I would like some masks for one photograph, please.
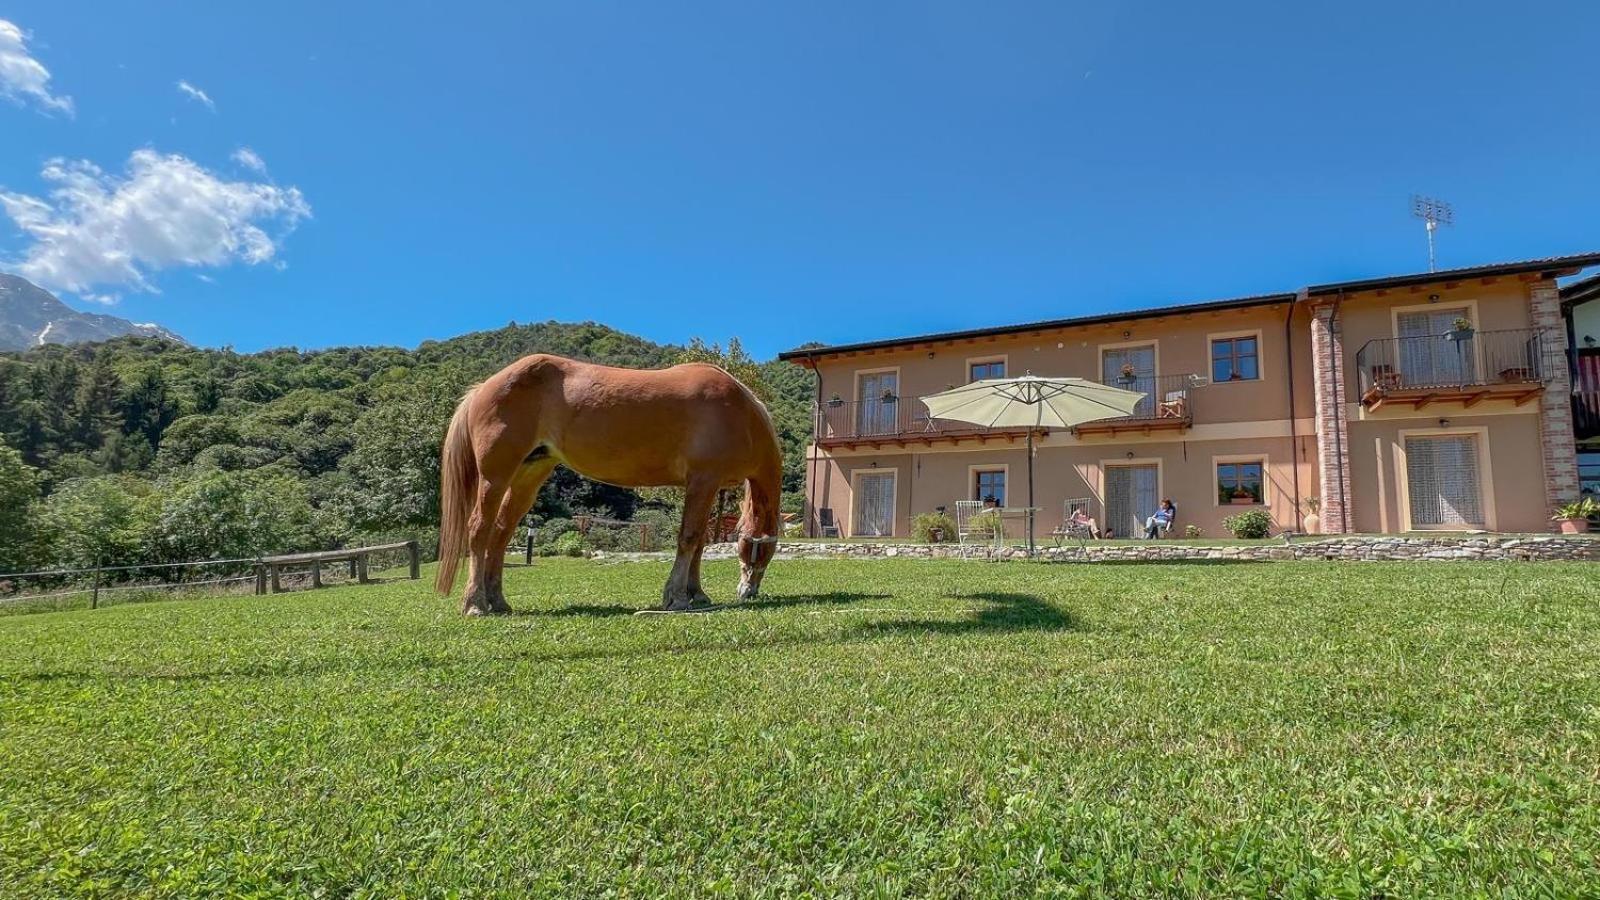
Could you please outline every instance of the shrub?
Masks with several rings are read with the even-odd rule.
[[[575,557],[582,557],[586,555],[586,546],[583,535],[576,531],[567,531],[558,537],[553,545],[556,555]]]
[[[1185,537],[1191,539],[1196,539],[1203,536],[1203,529],[1196,525],[1190,524],[1185,526],[1184,533]]]
[[[1236,538],[1247,539],[1257,539],[1269,536],[1272,523],[1270,515],[1263,509],[1253,509],[1225,518],[1223,524]]]
[[[933,543],[954,541],[957,536],[956,524],[951,516],[943,512],[934,511],[920,514],[914,517],[912,524],[913,539],[922,543]],[[934,533],[936,529],[941,533],[936,538]]]
[[[993,539],[999,534],[1003,526],[1000,515],[993,511],[988,511],[977,514],[968,520],[968,536],[981,540]]]

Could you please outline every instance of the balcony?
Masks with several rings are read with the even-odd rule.
[[[1539,396],[1557,366],[1565,365],[1559,347],[1541,331],[1522,329],[1370,340],[1357,353],[1361,403],[1371,411],[1388,404],[1406,405],[1418,410],[1437,403],[1456,403],[1468,409],[1487,401],[1507,401],[1519,406]]]
[[[902,397],[891,399],[824,402],[816,411],[816,441],[819,446],[901,447],[945,443],[1007,441],[1024,438],[1028,429],[1019,427],[989,428],[959,421],[929,418],[926,407],[916,398]],[[1192,375],[1136,377],[1131,384],[1112,379],[1110,385],[1147,394],[1134,415],[1085,423],[1072,430],[1080,436],[1134,431],[1149,433],[1159,430],[1186,430],[1193,422],[1192,389],[1201,382]]]

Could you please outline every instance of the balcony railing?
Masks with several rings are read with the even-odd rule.
[[[824,402],[816,411],[816,435],[819,443],[893,441],[1023,434],[1026,429],[1021,427],[990,428],[960,421],[930,418],[924,404],[913,396],[890,399]],[[1198,380],[1191,375],[1137,376],[1131,383],[1112,378],[1107,384],[1147,394],[1132,416],[1096,421],[1093,425],[1108,423],[1160,422],[1187,426],[1193,420],[1193,390]]]
[[[1560,346],[1541,331],[1521,329],[1369,340],[1356,354],[1362,401],[1373,405],[1384,397],[1405,392],[1440,391],[1503,385],[1538,386],[1548,381],[1557,366],[1564,365]]]

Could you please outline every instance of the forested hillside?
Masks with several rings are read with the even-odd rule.
[[[516,358],[537,351],[632,367],[658,367],[696,358],[720,363],[747,382],[770,406],[784,444],[786,508],[796,508],[804,479],[800,459],[809,430],[810,377],[796,366],[752,361],[738,345],[661,346],[598,324],[545,322],[480,332],[407,350],[387,347],[350,347],[311,352],[275,350],[251,354],[191,347],[153,338],[129,337],[96,344],[49,345],[0,356],[0,572],[52,566],[101,566],[239,556],[320,548],[390,537],[431,538],[437,519],[437,453],[444,426],[462,391]],[[545,520],[587,511],[613,518],[632,518],[643,504],[670,514],[671,494],[653,491],[648,498],[557,470],[534,512]]]

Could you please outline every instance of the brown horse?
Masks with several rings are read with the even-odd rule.
[[[502,587],[504,556],[512,534],[556,464],[563,464],[591,479],[625,487],[680,486],[686,490],[675,565],[663,592],[663,608],[680,611],[711,602],[701,587],[700,567],[712,506],[719,489],[745,484],[740,526],[741,600],[755,597],[778,538],[781,456],[774,427],[764,405],[742,384],[717,366],[696,363],[649,371],[606,367],[539,353],[516,361],[467,393],[454,412],[441,453],[442,512],[437,590],[450,594],[462,555],[471,557],[462,611],[469,615],[510,612]]]

